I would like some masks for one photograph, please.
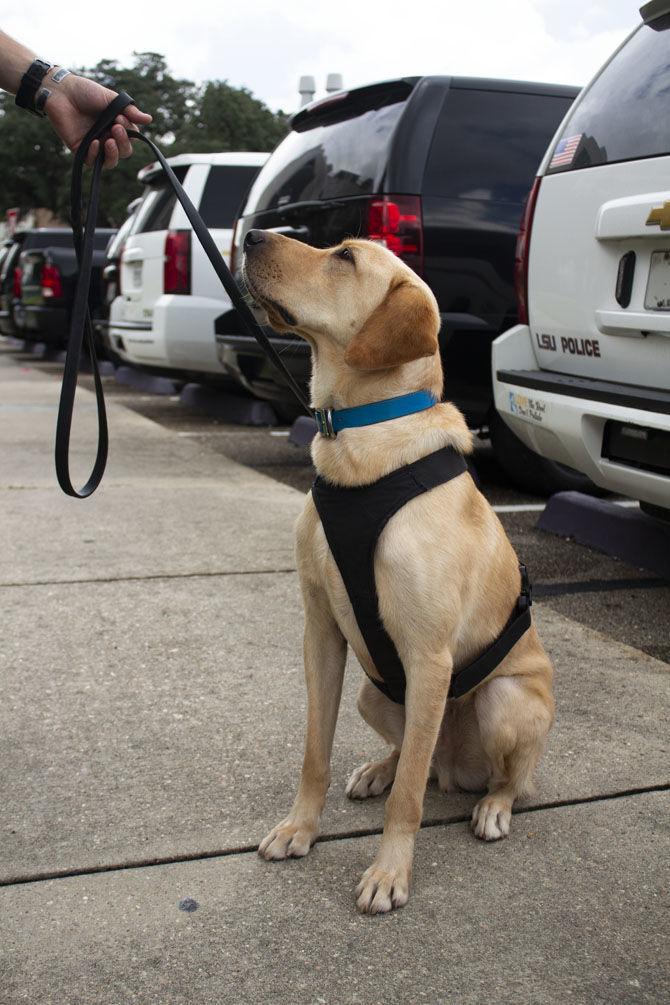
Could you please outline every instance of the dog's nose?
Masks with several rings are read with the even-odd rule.
[[[246,235],[244,241],[244,249],[248,251],[250,249],[265,242],[266,238],[266,235],[264,231],[257,229],[251,229]]]

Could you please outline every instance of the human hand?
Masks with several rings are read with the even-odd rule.
[[[54,129],[71,151],[75,152],[88,131],[102,112],[116,96],[115,92],[87,78],[71,73],[58,84],[53,84],[47,79],[42,83],[52,92],[43,108]],[[115,120],[110,130],[111,136],[104,141],[104,168],[115,168],[120,159],[129,157],[132,152],[131,141],[125,129],[146,125],[152,121],[152,115],[141,111],[134,105],[129,105]],[[87,165],[93,166],[100,147],[100,141],[96,140],[90,145],[86,158]],[[58,69],[54,67],[48,77]]]

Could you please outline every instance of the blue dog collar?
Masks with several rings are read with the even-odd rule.
[[[366,426],[409,415],[429,408],[437,403],[437,399],[427,389],[361,406],[342,409],[318,408],[313,412],[319,431],[325,438],[335,438],[338,432],[346,428]]]

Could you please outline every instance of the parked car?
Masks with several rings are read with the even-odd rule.
[[[14,309],[19,300],[20,292],[18,265],[18,260],[23,242],[27,236],[27,231],[19,231],[10,240],[4,243],[4,253],[0,262],[0,334],[9,337],[19,337],[20,333],[16,325],[14,317]]]
[[[66,346],[78,272],[72,232],[69,228],[28,232],[19,255],[16,292],[19,297],[14,307],[14,320],[22,338],[55,346]],[[93,261],[89,299],[89,304],[92,314],[99,308],[102,292],[102,271],[105,249],[114,233],[113,229],[100,228],[95,230]]]
[[[446,375],[445,395],[459,405],[474,428],[493,422],[490,352],[493,339],[517,318],[513,281],[515,240],[525,198],[547,143],[577,94],[578,88],[488,79],[432,76],[391,80],[335,94],[307,106],[292,117],[290,133],[276,149],[254,183],[235,231],[234,257],[237,262],[245,235],[252,228],[271,229],[320,247],[335,244],[348,236],[360,236],[384,243],[422,275],[437,297],[443,323],[440,339]],[[218,319],[217,338],[221,363],[247,388],[271,400],[290,417],[294,405],[289,392],[253,340],[241,334],[233,314]],[[272,336],[296,378],[306,384],[309,376],[309,347],[299,339]]]
[[[585,473],[600,487],[629,496],[670,515],[670,145],[670,4],[656,1],[642,8],[643,22],[608,61],[569,112],[543,160],[529,198],[518,243],[517,266],[520,323],[506,331],[493,347],[496,406],[514,435],[523,440],[541,462],[552,458]]]
[[[93,316],[93,327],[97,353],[99,357],[106,357],[115,362],[120,362],[119,358],[110,347],[107,337],[109,316],[111,305],[119,292],[119,275],[121,254],[126,240],[129,235],[133,225],[135,215],[143,199],[139,197],[127,205],[127,218],[110,239],[105,250],[102,272],[102,286],[100,302]]]
[[[13,242],[11,237],[0,242],[0,272],[4,262],[8,255],[11,248],[12,248]]]
[[[214,335],[214,319],[231,304],[200,244],[192,238],[192,227],[158,163],[150,164],[137,174],[146,190],[124,243],[118,275],[120,290],[112,302],[104,342],[118,358],[152,372],[215,380],[227,380],[217,357]],[[224,258],[229,259],[233,223],[243,198],[268,155],[264,153],[183,154],[169,159],[170,165],[203,218]]]

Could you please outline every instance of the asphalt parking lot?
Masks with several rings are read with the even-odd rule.
[[[537,528],[538,514],[545,500],[521,492],[512,487],[495,460],[488,441],[476,438],[475,464],[482,491],[498,513],[518,553],[531,572],[536,597],[560,613],[666,662],[670,662],[670,641],[666,624],[670,607],[670,583],[648,572],[590,549],[571,540],[544,533]],[[288,441],[288,427],[262,428],[228,424],[180,401],[178,395],[149,394],[118,382],[113,375],[103,378],[106,397],[136,411],[153,422],[201,445],[204,451],[214,451],[296,489],[307,492],[314,475],[308,447],[297,447]],[[59,381],[63,365],[7,343],[0,346],[0,352]],[[92,389],[92,377],[82,375],[81,385]],[[114,428],[109,435],[114,450]]]

